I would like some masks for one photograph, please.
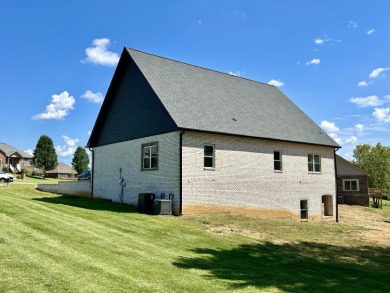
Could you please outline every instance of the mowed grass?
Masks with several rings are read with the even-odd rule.
[[[14,183],[19,184],[57,184],[59,180],[60,181],[63,179],[47,178],[43,178],[40,176],[32,176],[28,175],[23,179],[17,178],[20,176],[14,176]]]
[[[390,217],[390,200],[382,200],[382,207],[380,208],[373,208],[372,205],[372,199],[370,199],[370,207],[367,209],[370,211],[381,215],[386,217]]]
[[[222,215],[170,217],[139,214],[134,207],[100,200],[57,195],[38,191],[31,185],[11,184],[7,187],[0,187],[0,292],[388,292],[390,281],[390,248],[362,242],[354,234],[360,229],[335,223],[302,223],[284,219],[259,219],[242,216]]]

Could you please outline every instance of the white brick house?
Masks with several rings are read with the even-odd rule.
[[[138,205],[139,193],[173,194],[173,211],[175,215],[185,214],[193,207],[219,207],[279,211],[295,219],[312,220],[336,216],[336,186],[335,151],[339,146],[283,94],[276,87],[125,48],[97,119],[88,144],[93,152],[93,165],[92,196]]]

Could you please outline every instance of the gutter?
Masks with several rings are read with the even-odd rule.
[[[182,214],[182,207],[183,203],[182,203],[183,185],[182,183],[183,179],[183,174],[182,170],[183,168],[182,164],[183,162],[182,155],[183,155],[182,148],[182,144],[183,136],[185,132],[185,130],[182,130],[180,133],[180,140],[179,145],[180,149],[180,153],[179,158],[180,156],[180,160],[179,165],[180,163],[179,172],[179,179],[180,199],[179,197],[180,205],[180,217]]]
[[[337,224],[339,221],[338,204],[338,192],[339,194],[338,186],[337,169],[336,152],[337,150],[338,152],[339,148],[335,148],[334,153],[334,162],[335,174],[336,190],[336,220]]]
[[[89,147],[90,152],[91,150],[92,156],[92,166],[91,170],[92,168],[91,184],[91,198],[93,198],[94,192],[93,193],[94,188],[93,190],[94,184],[94,173],[95,175],[94,168],[94,152],[93,148],[91,148]]]
[[[271,141],[283,142],[308,145],[320,146],[336,148],[338,149],[342,147],[337,144],[326,144],[314,143],[302,141],[297,141],[280,139],[268,137],[263,137],[255,136],[240,134],[229,133],[216,131],[203,130],[197,129],[179,127],[183,131],[190,131],[200,133],[207,133],[211,134],[222,135],[238,137],[256,139]]]

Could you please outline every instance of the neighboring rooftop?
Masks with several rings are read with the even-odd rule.
[[[10,157],[16,154],[19,154],[20,157],[28,159],[32,159],[33,157],[33,155],[31,155],[12,146],[6,143],[1,142],[0,145],[0,151],[4,152],[7,157]]]
[[[338,176],[344,176],[361,175],[365,176],[369,174],[353,164],[353,163],[338,155],[336,155],[336,159],[337,173]]]
[[[72,167],[60,161],[55,169],[46,171],[46,173],[52,173],[67,174],[71,174],[73,169],[72,168]]]

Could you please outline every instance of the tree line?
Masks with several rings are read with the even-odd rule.
[[[384,146],[380,143],[377,143],[374,147],[369,144],[361,144],[356,146],[353,151],[354,160],[351,162],[364,171],[368,173],[368,183],[370,188],[378,188],[382,189],[384,193],[390,193],[390,147]]]
[[[51,170],[57,167],[58,163],[58,158],[54,146],[52,139],[46,135],[41,135],[36,145],[35,149],[33,153],[34,159],[34,166],[42,170],[43,176],[44,178],[47,170]],[[88,164],[89,166],[90,161],[88,155],[86,151],[83,147],[78,146],[74,154],[72,161],[72,165],[76,172],[79,174],[89,169]]]

